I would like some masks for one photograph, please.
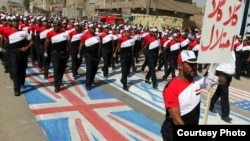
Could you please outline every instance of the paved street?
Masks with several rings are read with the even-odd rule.
[[[29,66],[27,70],[26,88],[22,90],[24,94],[17,98],[13,94],[12,84],[9,78],[8,74],[3,73],[3,66],[0,64],[0,75],[1,79],[0,84],[1,95],[0,104],[0,141],[44,141],[46,140],[55,141],[102,140],[161,140],[160,129],[161,124],[164,119],[165,110],[163,106],[162,91],[167,81],[160,81],[158,89],[153,89],[151,85],[144,83],[145,72],[134,73],[128,78],[129,86],[129,91],[127,92],[122,89],[122,85],[119,81],[121,76],[119,68],[107,78],[104,78],[100,68],[96,77],[96,82],[91,91],[86,91],[84,86],[85,82],[85,65],[83,64],[79,70],[81,77],[74,81],[69,69],[64,77],[62,89],[59,93],[54,93],[53,80],[52,72],[48,80],[43,80],[43,75],[35,68]],[[249,80],[242,78],[241,81],[233,80],[230,90],[231,116],[233,120],[232,124],[250,124],[250,95]],[[209,113],[207,124],[227,124],[220,119],[220,112],[216,114]],[[203,125],[207,90],[202,90],[202,98],[200,123]],[[163,74],[163,70],[156,73],[159,81]],[[219,105],[215,108],[220,111]],[[141,64],[137,64],[139,70]]]

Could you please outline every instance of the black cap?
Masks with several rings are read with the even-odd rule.
[[[58,20],[54,20],[53,23],[54,26],[60,26],[61,24]]]

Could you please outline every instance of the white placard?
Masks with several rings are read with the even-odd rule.
[[[206,5],[203,25],[202,29],[202,33],[198,58],[198,63],[226,63],[230,62],[231,53],[230,53],[233,49],[233,45],[235,38],[238,33],[237,34],[237,29],[240,22],[239,19],[239,14],[241,13],[242,0],[207,0]]]

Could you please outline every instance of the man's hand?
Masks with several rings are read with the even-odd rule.
[[[81,59],[81,55],[79,54],[77,54],[77,58],[80,59]]]
[[[19,50],[19,51],[24,52],[26,52],[28,49],[28,47],[21,47]]]
[[[209,87],[219,84],[219,77],[217,76],[212,75],[208,75],[205,79],[205,85],[206,83],[208,87]]]
[[[44,57],[48,57],[48,55],[45,51],[44,53]]]

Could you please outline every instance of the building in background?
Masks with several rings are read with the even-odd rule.
[[[31,13],[48,13],[51,15],[63,16],[75,18],[83,17],[84,16],[92,19],[96,16],[101,15],[116,15],[121,16],[129,20],[133,20],[132,14],[141,14],[157,16],[166,16],[183,19],[183,27],[188,25],[202,27],[202,20],[203,12],[202,8],[196,6],[196,4],[192,3],[192,0],[30,0],[30,9]]]
[[[0,11],[8,12],[10,13],[21,14],[25,11],[23,5],[18,2],[16,1],[18,0],[12,0],[14,1],[8,0],[7,0],[2,2],[1,1],[1,6]]]

